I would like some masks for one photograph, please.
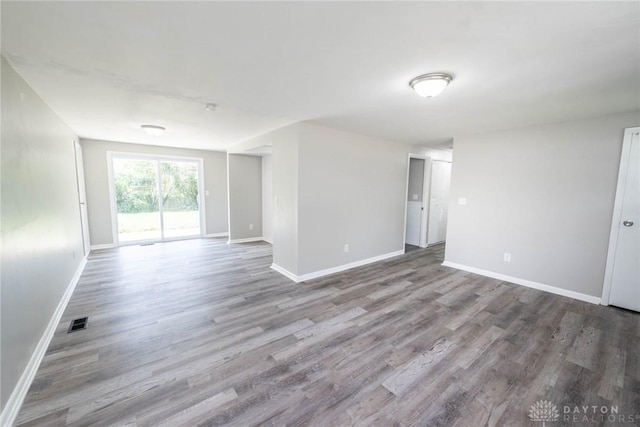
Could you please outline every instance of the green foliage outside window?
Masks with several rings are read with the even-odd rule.
[[[143,161],[121,160],[114,164],[114,177],[117,207],[119,213],[157,212],[159,208],[158,201],[158,192],[156,186],[156,163],[152,161]],[[198,209],[197,166],[191,163],[160,162],[160,179],[162,186],[162,206],[164,211],[193,211]]]

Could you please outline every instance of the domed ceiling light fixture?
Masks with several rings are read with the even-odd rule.
[[[163,134],[165,130],[165,128],[160,126],[152,125],[141,125],[141,128],[148,134],[155,137]]]
[[[423,97],[430,98],[437,96],[444,90],[453,79],[452,75],[445,73],[429,73],[416,77],[409,82],[409,86],[415,90],[417,94]]]

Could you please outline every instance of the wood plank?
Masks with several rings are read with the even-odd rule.
[[[624,413],[640,413],[640,315],[611,307],[597,306],[441,266],[445,246],[414,250],[402,256],[298,284],[271,270],[271,245],[259,242],[227,246],[224,239],[198,239],[145,246],[132,246],[92,253],[18,416],[18,426],[157,425],[438,425],[526,425],[526,409],[542,398],[561,404],[619,405]],[[65,333],[69,320],[89,314],[89,329],[69,335]]]

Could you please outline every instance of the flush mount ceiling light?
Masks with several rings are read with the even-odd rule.
[[[409,86],[415,90],[417,94],[423,97],[430,98],[437,96],[442,92],[453,79],[452,75],[444,73],[431,73],[419,76],[413,79],[409,82]]]
[[[217,106],[216,104],[211,103],[207,103],[204,107],[205,110],[208,111],[212,112],[216,110]]]
[[[165,130],[165,128],[160,126],[152,125],[141,125],[141,128],[148,134],[152,136],[158,136],[162,135]]]

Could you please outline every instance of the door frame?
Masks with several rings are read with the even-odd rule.
[[[607,256],[601,304],[607,306],[609,302],[612,284],[613,275],[620,223],[622,220],[622,213],[623,197],[626,186],[627,172],[630,160],[631,145],[633,140],[634,135],[640,135],[640,127],[625,128],[621,156],[615,198]]]
[[[206,236],[206,214],[205,212],[206,198],[204,182],[204,162],[202,157],[195,157],[164,155],[138,153],[134,152],[107,151],[106,154],[107,158],[108,180],[113,242],[116,247],[120,246],[133,245],[149,241],[159,242],[181,240],[202,237]],[[200,234],[192,236],[167,238],[162,236],[161,239],[129,241],[121,245],[118,237],[117,206],[115,192],[113,170],[113,157],[153,161],[168,161],[172,160],[194,162],[198,164],[198,197],[200,228]],[[159,162],[156,173],[159,174]],[[160,215],[163,209],[159,205]],[[161,214],[161,228],[163,219]],[[156,175],[158,180],[160,175]]]
[[[73,140],[74,157],[76,166],[76,179],[80,214],[84,256],[87,256],[90,252],[91,248],[90,239],[90,233],[88,219],[88,210],[86,194],[86,184],[85,180],[83,156],[82,147],[78,140]]]
[[[411,153],[409,153],[407,159],[406,186],[405,184],[404,201],[405,206],[404,215],[403,240],[403,251],[405,250],[406,240],[408,201],[409,203],[408,197],[410,170],[411,158],[424,160],[423,181],[422,207],[420,225],[420,231],[419,248],[426,248],[427,232],[427,225],[429,198],[429,184],[431,169],[431,159],[429,156]]]

